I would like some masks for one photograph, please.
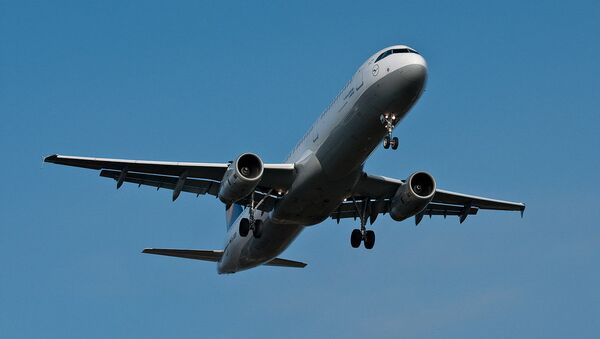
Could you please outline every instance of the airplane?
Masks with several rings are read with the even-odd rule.
[[[144,253],[216,262],[218,274],[239,272],[262,265],[303,268],[307,264],[278,257],[306,227],[319,224],[332,217],[338,224],[342,218],[359,219],[359,227],[351,231],[350,241],[352,248],[358,248],[362,243],[366,249],[373,249],[376,235],[366,224],[372,225],[380,214],[389,214],[394,221],[401,221],[413,217],[417,226],[425,216],[457,216],[460,223],[480,210],[520,211],[522,218],[526,204],[486,198],[438,189],[434,177],[426,172],[414,172],[404,180],[366,173],[363,169],[367,159],[381,142],[384,148],[396,150],[400,142],[392,131],[419,99],[424,90],[427,78],[427,63],[420,53],[407,45],[395,45],[380,50],[365,61],[297,144],[283,163],[265,163],[255,153],[244,153],[225,163],[172,162],[116,159],[69,156],[55,154],[44,158],[45,162],[98,170],[101,177],[115,179],[117,190],[124,182],[172,190],[172,201],[176,200],[182,192],[216,196],[225,204],[227,233],[223,250],[208,250],[153,248],[143,249]]]

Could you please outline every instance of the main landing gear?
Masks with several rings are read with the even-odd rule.
[[[384,138],[383,142],[383,146],[386,150],[391,147],[394,150],[398,149],[399,141],[397,137],[392,137],[392,132],[397,121],[397,116],[392,113],[385,113],[380,116],[380,120],[388,132],[388,133]]]
[[[239,232],[240,236],[245,237],[249,234],[250,230],[252,230],[254,238],[260,238],[262,234],[262,221],[260,220],[251,220],[254,218],[242,218],[239,225]]]
[[[241,218],[239,226],[239,232],[240,236],[245,237],[252,231],[254,237],[258,239],[262,236],[262,220],[255,220],[255,211],[258,206],[264,201],[264,197],[255,207],[254,200],[254,193],[252,193],[251,198],[251,204],[249,210],[249,218]]]
[[[365,230],[361,229],[354,229],[351,234],[351,246],[354,248],[358,248],[363,240],[364,241],[364,245],[366,249],[373,249],[375,242],[375,235],[374,231],[370,230]]]
[[[362,212],[359,208],[358,205],[354,199],[353,199],[358,213],[360,217],[360,229],[355,229],[352,231],[350,240],[352,248],[358,248],[363,241],[366,249],[373,249],[375,242],[375,235],[374,231],[366,229],[366,225],[367,217],[366,219],[367,203],[368,199],[364,200]]]

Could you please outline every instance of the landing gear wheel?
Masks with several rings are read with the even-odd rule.
[[[364,245],[366,249],[371,249],[374,247],[375,241],[375,235],[374,231],[370,230],[369,230],[365,232],[365,234]]]
[[[255,220],[253,230],[253,234],[255,238],[260,238],[262,235],[262,221],[260,220]]]
[[[354,229],[351,234],[351,245],[353,248],[357,248],[359,247],[362,240],[362,235],[359,229]]]
[[[245,237],[248,235],[250,228],[250,221],[246,218],[242,218],[239,225],[239,232],[240,236]]]
[[[397,137],[393,137],[390,142],[390,145],[393,150],[396,150],[398,148],[399,142],[398,138]]]
[[[383,145],[384,149],[388,149],[390,146],[390,138],[389,136],[385,136],[383,140]]]

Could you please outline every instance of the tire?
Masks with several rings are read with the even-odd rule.
[[[391,144],[391,148],[394,150],[396,150],[397,149],[399,145],[399,141],[397,137],[393,137],[390,143]]]
[[[365,234],[365,238],[364,245],[366,249],[371,249],[374,247],[375,241],[375,235],[374,231],[370,230],[367,230]]]
[[[351,234],[351,245],[353,248],[357,248],[359,247],[362,240],[362,235],[359,229],[354,229]]]
[[[259,238],[262,236],[262,221],[260,220],[255,220],[255,222],[253,232],[253,236],[258,239]]]
[[[250,223],[248,219],[246,218],[242,218],[239,225],[239,232],[240,236],[245,237],[248,235],[250,228]]]
[[[388,149],[390,146],[390,140],[389,136],[385,136],[383,140],[383,145],[384,149]]]

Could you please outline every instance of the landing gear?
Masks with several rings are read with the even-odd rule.
[[[251,220],[247,218],[242,218],[239,225],[239,232],[240,236],[245,237],[250,233],[250,230],[252,230],[253,236],[256,238],[260,238],[262,235],[262,221],[260,220],[254,220],[252,223]]]
[[[246,218],[242,218],[239,225],[239,232],[240,236],[245,237],[249,234],[250,230],[252,230],[253,236],[256,238],[260,238],[262,235],[262,228],[263,224],[262,220],[254,220],[253,213],[251,213],[250,219]]]
[[[375,241],[375,235],[374,231],[370,230],[368,230],[365,232],[364,239],[364,245],[366,249],[371,249],[374,247]]]
[[[398,149],[399,141],[397,137],[392,137],[392,133],[396,122],[397,124],[397,116],[392,113],[385,113],[380,116],[380,120],[386,129],[388,133],[384,138],[383,142],[383,146],[386,150],[391,147],[394,150]]]
[[[248,235],[250,228],[250,223],[248,219],[246,218],[242,218],[239,225],[239,232],[240,236],[245,237]]]
[[[350,240],[352,248],[358,248],[363,240],[365,249],[373,249],[375,242],[375,232],[372,230],[368,230],[354,229],[351,234],[351,238]]]
[[[253,236],[256,238],[260,238],[262,235],[262,221],[260,220],[255,220],[254,225],[253,232]]]
[[[256,207],[254,204],[254,193],[252,193],[251,200],[251,204],[249,210],[249,218],[242,218],[239,225],[239,232],[240,236],[245,237],[248,235],[250,230],[252,230],[253,236],[258,239],[262,236],[262,220],[256,220],[254,215],[256,208],[264,201],[264,197]]]
[[[392,150],[396,150],[398,148],[399,142],[398,138],[397,137],[393,137],[390,142],[390,147],[391,145]]]
[[[353,248],[357,248],[359,247],[362,240],[362,234],[359,229],[354,229],[351,234],[351,245]]]
[[[360,217],[360,229],[354,229],[351,234],[351,238],[350,240],[352,248],[358,248],[363,241],[366,249],[373,249],[375,242],[375,235],[374,231],[366,229],[366,215],[368,199],[364,200],[362,212],[353,197],[354,204]]]

